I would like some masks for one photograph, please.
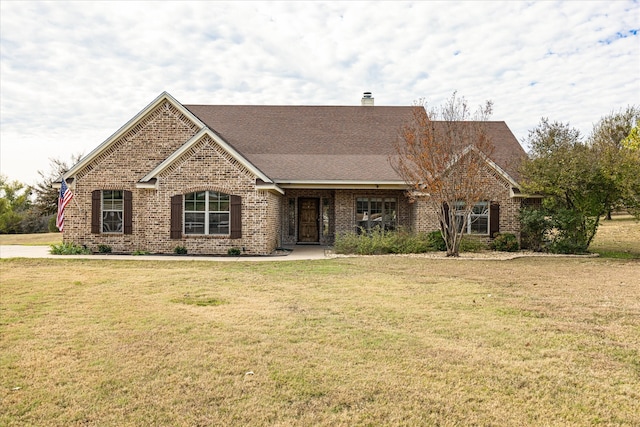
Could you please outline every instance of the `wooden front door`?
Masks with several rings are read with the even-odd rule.
[[[298,221],[298,241],[302,243],[319,243],[319,199],[315,198],[300,198],[298,201],[299,210]]]

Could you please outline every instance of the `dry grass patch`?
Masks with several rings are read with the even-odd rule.
[[[640,290],[637,279],[640,263],[630,260],[536,258],[507,261],[457,261],[386,256],[374,258],[346,258],[310,262],[220,263],[71,260],[1,260],[0,425],[350,425],[640,425]],[[188,298],[215,303],[202,305],[188,303]]]
[[[618,258],[623,258],[640,259],[640,222],[629,215],[614,215],[612,220],[601,220],[597,233],[589,249],[592,252],[599,253],[603,256]]]
[[[38,233],[36,234],[0,234],[0,245],[33,245],[44,246],[62,243],[62,233]]]

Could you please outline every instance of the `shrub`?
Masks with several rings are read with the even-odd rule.
[[[342,234],[337,234],[335,238],[334,249],[335,253],[342,254],[352,254],[357,253],[358,249],[359,239],[360,236],[355,233],[346,233]]]
[[[420,233],[416,234],[405,230],[398,230],[400,231],[388,233],[389,246],[388,247],[389,253],[399,254],[414,253],[424,253],[432,250],[428,237],[425,233]]]
[[[110,253],[112,252],[112,248],[108,245],[103,244],[99,244],[98,247],[98,252],[101,253]]]
[[[50,253],[56,255],[75,255],[90,254],[91,252],[90,250],[83,246],[72,243],[63,243],[59,244],[50,245]]]
[[[241,250],[240,249],[236,247],[233,247],[228,249],[227,254],[230,256],[238,256],[241,254]]]
[[[550,220],[542,209],[530,208],[524,208],[520,211],[519,220],[521,224],[521,233],[522,247],[538,252],[542,251],[547,247],[548,241],[548,233],[552,226]]]
[[[514,252],[519,250],[519,244],[517,239],[515,235],[510,233],[505,233],[496,235],[495,239],[490,243],[490,248],[497,251],[510,252]]]
[[[586,253],[592,237],[590,230],[594,233],[597,228],[598,217],[588,217],[581,212],[571,209],[557,209],[551,217],[553,227],[552,240],[548,247],[550,251],[556,253],[571,254]]]
[[[363,229],[359,234],[353,233],[340,234],[336,237],[334,245],[334,252],[342,254],[376,255],[383,254],[393,254],[422,253],[433,250],[428,235],[423,233],[416,234],[405,230],[387,231],[377,228],[368,233]]]
[[[487,244],[483,241],[476,238],[464,235],[462,238],[460,244],[460,252],[478,252],[487,249]]]
[[[442,231],[437,230],[430,232],[427,236],[430,248],[436,251],[447,251],[446,244],[441,232]]]
[[[412,233],[404,230],[394,231],[384,231],[377,228],[369,233],[363,232],[361,234],[349,233],[336,236],[334,247],[335,252],[341,254],[375,255],[384,254],[394,254],[423,253],[431,251],[446,251],[446,245],[440,231],[433,231],[429,233]],[[487,245],[482,241],[472,237],[463,236],[459,250],[469,252],[475,252],[487,249]]]
[[[176,246],[174,249],[174,253],[179,255],[183,255],[187,254],[187,248],[183,246]]]

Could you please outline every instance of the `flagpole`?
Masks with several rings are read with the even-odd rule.
[[[76,195],[74,192],[73,199],[81,214],[83,212],[82,208],[80,206],[75,197]]]

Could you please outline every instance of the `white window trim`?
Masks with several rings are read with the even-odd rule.
[[[101,234],[124,234],[124,190],[101,190],[100,199],[101,204],[100,219],[100,226]],[[122,217],[121,220],[121,226],[119,231],[105,231],[104,224],[104,214],[107,212],[120,212]],[[113,200],[121,200],[122,204],[122,209],[118,210],[114,209],[104,209],[104,201],[105,203],[104,195],[105,191],[111,191],[109,192],[119,191],[121,194],[121,199],[110,199]]]
[[[386,213],[385,210],[385,203],[391,201],[395,202],[395,220],[388,222],[393,224],[396,230],[398,226],[398,199],[394,197],[390,197],[366,196],[356,196],[355,200],[356,200],[355,214],[356,216],[356,224],[358,227],[358,223],[366,221],[367,223],[366,231],[368,232],[375,228],[376,225],[384,225],[385,223],[384,218]],[[382,210],[381,214],[380,221],[372,220],[370,219],[371,201],[373,199],[380,199],[382,204]],[[364,212],[365,217],[359,222],[357,217],[358,213],[358,209],[357,207],[358,199],[366,199],[368,204],[368,209],[370,210]]]
[[[202,191],[197,191],[184,194],[183,199],[183,219],[182,217],[183,234],[187,236],[231,236],[231,197],[229,194],[221,192],[206,190],[208,191],[204,191],[205,195],[205,211],[197,211],[187,210],[186,206],[187,202],[187,195],[201,192]],[[204,214],[204,233],[188,233],[186,230],[186,215],[189,213]],[[210,222],[210,214],[227,214],[228,216],[227,233],[209,233]],[[209,198],[211,192],[227,195],[228,199],[228,211],[209,211]]]
[[[490,201],[482,201],[477,203],[474,207],[482,204],[486,206],[482,214],[476,214],[472,211],[468,213],[466,223],[466,230],[463,230],[463,234],[473,235],[480,236],[488,236],[490,233]],[[471,227],[475,219],[482,218],[486,216],[486,232],[482,233],[472,232]],[[458,209],[458,205],[463,203],[458,201],[455,205],[456,207],[455,217],[461,216],[465,213],[463,209]]]

